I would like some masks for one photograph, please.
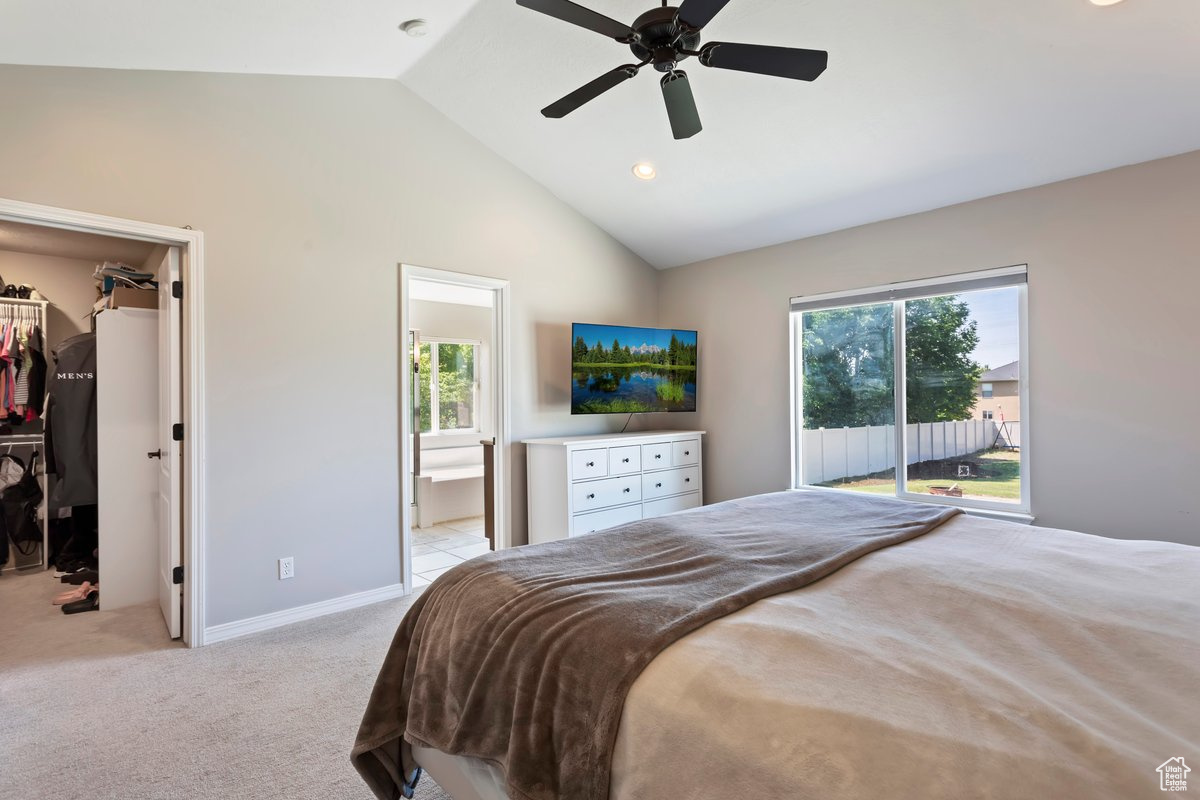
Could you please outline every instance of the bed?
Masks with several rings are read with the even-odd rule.
[[[1161,796],[1158,767],[1175,758],[1200,758],[1200,644],[1200,550],[1173,543],[1116,540],[957,515],[935,507],[829,492],[788,492],[691,511],[594,535],[590,548],[616,547],[620,537],[661,537],[663,524],[683,533],[715,517],[759,527],[763,505],[786,508],[788,518],[810,518],[853,539],[864,526],[881,531],[882,545],[863,550],[798,588],[766,594],[705,622],[658,649],[624,688],[614,683],[620,713],[595,794],[618,800],[697,798],[1129,798]],[[490,653],[474,678],[447,692],[422,693],[420,675],[454,671],[456,658],[392,646],[354,749],[355,765],[379,797],[401,797],[417,766],[424,768],[457,800],[570,798],[586,794],[513,764],[523,747],[548,761],[571,760],[561,742],[541,729],[521,742],[530,721],[487,706],[504,671],[486,625],[447,645],[471,663],[471,651]],[[538,550],[516,555],[493,554],[449,572],[445,592],[417,600],[397,635],[428,625],[442,603],[455,607],[456,630],[465,632],[473,582],[509,561],[541,557]],[[413,710],[420,706],[452,707],[449,737],[430,743],[427,720]],[[586,681],[525,665],[537,690],[561,693]],[[586,711],[595,697],[585,696],[578,719],[556,715],[551,726],[603,726]],[[483,740],[500,735],[508,748],[501,754],[480,745],[481,719],[495,721]],[[531,628],[558,647],[571,647],[570,638],[538,627],[537,614]],[[562,574],[553,592],[570,592],[575,578]],[[571,541],[537,547],[575,548]],[[531,588],[517,580],[514,597]],[[627,583],[646,578],[635,568]]]

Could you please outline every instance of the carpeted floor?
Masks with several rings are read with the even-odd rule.
[[[0,796],[29,800],[75,798],[94,800],[297,800],[368,800],[372,797],[349,763],[349,750],[381,661],[409,599],[387,602],[191,651],[168,639],[157,605],[65,616],[49,602],[64,587],[48,573],[9,573],[0,578]],[[426,777],[416,793],[421,800],[448,800],[448,796]]]

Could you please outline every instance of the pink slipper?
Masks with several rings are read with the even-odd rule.
[[[61,605],[80,600],[85,599],[93,587],[91,583],[85,581],[77,588],[59,595],[52,601],[52,605]]]

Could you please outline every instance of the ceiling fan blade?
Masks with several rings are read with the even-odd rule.
[[[629,26],[596,12],[566,0],[516,0],[519,5],[596,32],[619,41],[631,39],[636,33]]]
[[[676,15],[680,22],[693,29],[697,30],[701,29],[711,21],[727,4],[730,0],[684,0]]]
[[[807,81],[813,81],[822,74],[827,67],[828,55],[826,51],[759,45],[713,42],[702,47],[700,58],[702,64],[709,67],[741,71]]]
[[[664,75],[660,82],[674,138],[678,140],[692,137],[702,130],[697,108],[687,75],[683,71],[675,70]]]
[[[561,118],[602,94],[637,75],[640,67],[636,65],[624,65],[605,74],[583,86],[543,109],[541,113],[548,118]]]

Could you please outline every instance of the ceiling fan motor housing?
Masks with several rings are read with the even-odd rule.
[[[640,62],[651,61],[656,70],[670,73],[678,62],[688,57],[678,51],[683,50],[695,50],[702,38],[698,31],[687,31],[677,21],[676,16],[678,7],[664,6],[644,13],[631,26],[638,35],[630,44],[630,49]]]

